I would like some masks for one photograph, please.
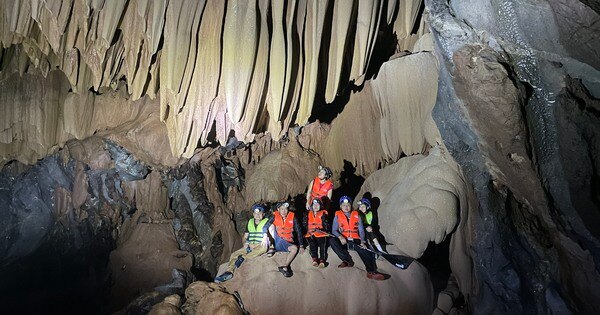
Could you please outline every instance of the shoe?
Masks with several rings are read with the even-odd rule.
[[[291,277],[293,274],[290,268],[286,266],[279,266],[278,269],[285,277]]]
[[[236,268],[239,268],[244,261],[245,260],[243,256],[241,255],[239,255],[237,259],[234,264],[235,264]]]
[[[320,268],[324,268],[326,267],[326,263],[325,260],[321,259],[318,266]]]
[[[215,284],[216,283],[219,283],[227,281],[233,278],[233,273],[229,272],[226,272],[222,274],[214,279]]]
[[[380,281],[388,279],[391,276],[383,274],[382,274],[378,272],[368,272],[367,274],[367,278]]]
[[[352,266],[354,266],[354,262],[349,262],[343,261],[339,266],[338,264],[338,268],[354,267]]]
[[[317,258],[313,258],[312,261],[312,265],[313,267],[317,267],[319,264],[319,260]]]
[[[272,257],[275,253],[276,252],[275,249],[271,248],[270,248],[267,253],[267,257]]]

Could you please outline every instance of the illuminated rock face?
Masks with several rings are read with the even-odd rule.
[[[310,116],[315,98],[323,97],[330,103],[350,81],[363,84],[380,26],[384,25],[415,41],[427,29],[420,24],[420,34],[410,35],[416,23],[421,1],[394,1],[370,0],[357,3],[350,1],[293,1],[286,5],[279,1],[198,1],[194,0],[158,1],[112,1],[12,1],[0,3],[0,10],[3,14],[0,42],[4,48],[0,52],[3,59],[0,78],[6,78],[14,72],[22,74],[30,67],[38,68],[44,77],[57,68],[65,72],[70,87],[76,94],[85,95],[89,89],[100,92],[116,88],[119,80],[125,80],[133,102],[145,96],[160,99],[159,118],[166,124],[172,156],[190,158],[199,142],[203,145],[216,140],[224,146],[232,129],[241,141],[252,141],[257,130],[267,130],[278,140],[292,124],[305,124]],[[80,105],[79,113],[92,111],[90,105]],[[51,147],[61,143],[60,138],[43,145]],[[318,94],[317,85],[325,86],[324,94]],[[317,76],[319,71],[328,74],[322,79]],[[212,139],[208,139],[213,129],[217,132]],[[392,25],[397,17],[403,21]],[[405,44],[402,49],[413,47]]]
[[[398,269],[383,259],[377,260],[378,270],[392,276],[384,282],[368,279],[361,261],[356,252],[350,251],[356,266],[348,268],[336,268],[341,261],[330,248],[329,250],[329,266],[323,269],[314,267],[308,251],[298,255],[292,263],[293,277],[285,278],[277,269],[285,260],[285,253],[278,253],[271,257],[262,256],[246,261],[236,271],[232,279],[221,284],[230,292],[238,291],[248,311],[252,313],[268,313],[274,310],[285,310],[297,314],[312,314],[316,313],[337,314],[362,314],[366,313],[381,314],[394,314],[406,312],[412,314],[431,314],[433,308],[433,292],[427,269],[416,261],[405,270]],[[225,264],[220,267],[221,273],[228,268]]]
[[[430,242],[440,243],[452,233],[458,221],[460,207],[467,209],[467,193],[465,189],[465,184],[457,165],[438,147],[429,152],[428,156],[417,155],[401,159],[397,162],[371,174],[365,181],[357,198],[367,193],[374,198],[378,198],[378,205],[377,212],[382,232],[388,242],[394,244],[395,248],[406,254],[416,258],[421,257]]]

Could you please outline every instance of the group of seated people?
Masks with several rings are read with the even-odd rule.
[[[318,175],[308,186],[306,197],[306,215],[303,216],[302,225],[295,212],[290,211],[290,204],[285,201],[277,202],[275,206],[276,210],[271,218],[265,218],[265,207],[259,203],[252,206],[253,219],[249,220],[246,231],[243,236],[244,246],[231,254],[227,271],[215,278],[215,282],[227,281],[233,277],[234,270],[242,264],[245,260],[265,254],[271,256],[276,252],[288,252],[285,264],[277,268],[286,277],[291,277],[293,273],[290,266],[299,251],[303,252],[308,242],[313,267],[323,268],[327,267],[327,249],[329,245],[342,261],[338,268],[354,267],[354,262],[348,250],[352,249],[356,251],[363,262],[369,279],[384,280],[390,276],[378,272],[376,264],[376,252],[385,253],[375,234],[370,200],[364,197],[358,202],[359,210],[352,210],[352,199],[347,196],[342,196],[339,201],[341,210],[336,211],[329,225],[330,218],[324,204],[329,201],[332,195],[333,185],[331,181],[332,173],[328,167],[320,167]]]

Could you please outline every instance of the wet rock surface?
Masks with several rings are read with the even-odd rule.
[[[65,309],[65,302],[77,297],[69,306],[74,311],[87,309],[92,305],[103,311],[109,281],[107,269],[108,254],[115,246],[113,217],[121,215],[120,209],[129,207],[118,199],[119,192],[115,190],[114,182],[119,180],[117,173],[109,170],[98,172],[77,160],[57,154],[48,157],[20,173],[15,172],[18,162],[5,166],[0,174],[0,200],[4,201],[0,213],[2,260],[0,264],[0,290],[6,310],[29,312],[47,311],[52,312]],[[90,184],[83,203],[73,206],[77,201],[76,192],[82,176],[97,184],[95,191]],[[31,283],[37,283],[35,292],[31,290]]]
[[[170,172],[170,176],[173,179],[168,181],[169,189],[169,196],[172,200],[171,205],[175,214],[173,225],[181,250],[182,249],[194,254],[194,267],[197,272],[207,271],[214,276],[216,272],[217,267],[215,262],[221,254],[223,248],[219,248],[219,236],[212,229],[214,222],[214,208],[207,198],[204,188],[204,176],[198,165],[185,164],[185,165]],[[210,274],[198,274],[206,280]]]
[[[574,206],[586,227],[596,238],[600,238],[600,215],[600,157],[600,100],[593,98],[579,80],[568,77],[565,81],[566,85],[557,98],[557,104],[554,110],[558,127],[558,138],[562,159],[570,162],[564,164],[565,170],[565,177],[569,184],[569,192]]]
[[[581,202],[593,205],[593,193],[589,193],[595,173],[590,166],[594,160],[594,144],[589,142],[594,131],[586,111],[572,109],[567,116],[563,111],[571,104],[582,104],[567,91],[557,98],[564,84],[569,85],[568,76],[578,77],[591,90],[600,79],[600,75],[593,67],[597,49],[579,39],[592,36],[593,29],[583,27],[579,38],[571,37],[567,40],[550,41],[558,32],[555,22],[560,24],[560,17],[555,18],[554,6],[534,4],[530,1],[452,1],[450,6],[444,1],[426,1],[441,63],[438,99],[433,115],[446,146],[461,167],[472,188],[469,213],[461,213],[461,223],[451,243],[451,266],[472,311],[484,313],[544,313],[550,311],[596,313],[598,296],[598,240],[583,221],[582,213],[597,219],[599,214],[593,210],[582,210]],[[575,1],[561,1],[561,10],[578,10],[581,4]],[[582,182],[575,183],[574,174],[585,174]],[[592,20],[599,20],[593,11],[585,11]],[[582,102],[593,108],[588,94]],[[587,145],[573,144],[588,139]],[[564,33],[566,25],[562,24],[559,32]],[[573,119],[582,124],[573,127]],[[581,196],[571,196],[575,189]],[[575,268],[581,276],[573,276]],[[540,18],[551,22],[538,23]],[[570,152],[576,146],[580,152]],[[582,44],[587,50],[577,49]],[[578,165],[573,159],[583,160]],[[590,152],[584,160],[584,151]]]

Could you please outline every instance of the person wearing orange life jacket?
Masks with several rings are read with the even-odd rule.
[[[274,240],[274,247],[277,252],[288,252],[285,265],[278,267],[279,271],[286,277],[291,277],[293,273],[290,266],[297,254],[299,245],[301,248],[301,252],[303,252],[305,247],[304,240],[302,236],[302,231],[294,212],[289,211],[289,202],[278,202],[276,205],[277,210],[267,224],[268,230]]]
[[[333,221],[332,228],[332,233],[338,238],[332,238],[330,242],[330,246],[342,261],[338,268],[352,267],[354,263],[348,249],[353,249],[356,251],[363,262],[367,271],[367,275],[368,279],[381,280],[389,279],[389,275],[380,274],[377,270],[374,254],[363,248],[362,247],[365,241],[365,233],[362,221],[358,212],[351,210],[351,198],[343,195],[340,199],[340,204],[341,210],[336,211]]]
[[[235,268],[239,268],[242,263],[247,259],[257,257],[267,252],[269,242],[267,234],[267,225],[268,219],[264,217],[265,207],[259,204],[256,204],[252,206],[253,218],[248,221],[247,228],[247,232],[245,232],[242,239],[244,246],[231,254],[227,271],[215,278],[215,282],[219,283],[232,279]]]
[[[319,166],[319,171],[317,177],[310,182],[307,189],[306,198],[306,209],[309,210],[311,209],[311,202],[315,199],[320,199],[323,203],[323,197],[327,197],[330,201],[332,197],[333,188],[333,184],[330,179],[333,175],[331,169],[327,167],[323,167]]]
[[[303,221],[304,230],[307,231],[305,237],[309,245],[310,252],[313,262],[312,261],[313,266],[321,268],[326,267],[327,253],[327,231],[329,230],[327,217],[328,217],[327,211],[322,209],[322,203],[320,199],[315,199],[311,202],[312,207],[311,211],[308,211]]]

